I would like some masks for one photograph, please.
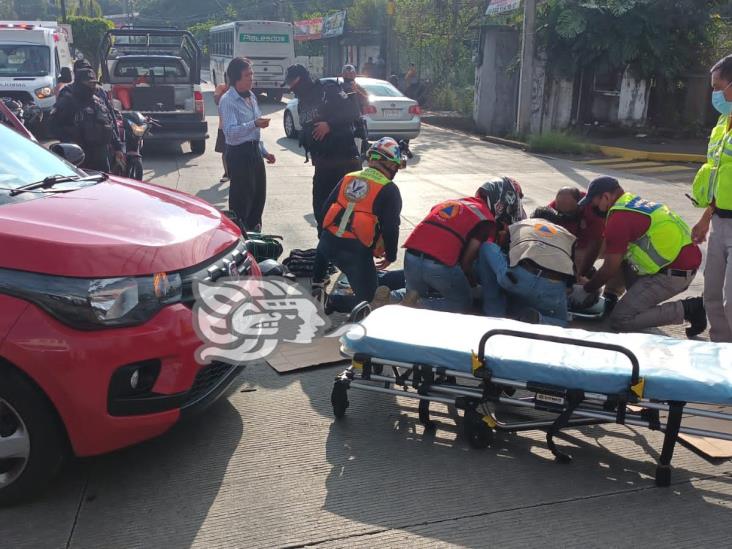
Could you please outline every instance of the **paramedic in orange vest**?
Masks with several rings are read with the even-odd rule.
[[[428,309],[459,313],[469,312],[472,304],[471,287],[477,285],[473,268],[480,246],[495,235],[495,218],[485,201],[476,197],[465,197],[440,203],[433,207],[427,217],[416,226],[404,244],[406,250],[404,268],[407,292],[417,292],[420,297],[420,304]],[[437,291],[441,297],[429,297],[430,290]]]
[[[313,294],[324,294],[324,285],[329,261],[335,264],[347,277],[354,292],[353,306],[363,301],[372,301],[377,287],[377,269],[385,269],[396,260],[402,199],[399,190],[392,180],[403,165],[399,144],[393,138],[385,137],[374,143],[367,152],[368,167],[360,171],[347,174],[331,193],[324,208],[323,229],[318,246],[313,276]]]

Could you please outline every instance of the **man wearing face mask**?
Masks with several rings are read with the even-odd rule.
[[[575,262],[577,273],[584,276],[588,275],[599,255],[603,239],[604,223],[603,219],[599,217],[588,207],[580,207],[579,202],[586,194],[575,187],[567,186],[560,189],[557,193],[555,199],[548,206],[556,211],[558,215],[554,222],[571,232],[577,239],[575,246]]]
[[[300,145],[306,150],[306,158],[311,157],[315,170],[313,181],[313,212],[317,225],[319,238],[322,230],[323,207],[332,191],[346,174],[361,169],[361,164],[355,142],[354,127],[360,116],[356,103],[350,100],[339,84],[333,81],[313,80],[305,66],[297,64],[289,67],[286,72],[285,83],[298,98],[298,114],[302,129],[300,133]]]
[[[602,266],[593,277],[582,285],[576,285],[571,299],[585,303],[588,295],[596,294],[613,277],[621,271],[624,276],[626,291],[615,306],[610,316],[611,329],[622,332],[636,331],[664,325],[690,323],[686,331],[688,337],[694,337],[705,330],[707,322],[702,298],[689,298],[682,300],[667,302],[671,298],[685,291],[691,284],[701,263],[701,250],[692,240],[691,231],[686,223],[665,205],[648,201],[623,190],[618,181],[611,177],[600,177],[590,183],[586,195],[579,203],[580,207],[591,206],[597,215],[606,218],[605,233],[606,250]]]
[[[721,116],[711,134],[708,149],[707,161],[698,172],[693,183],[692,192],[695,205],[705,209],[700,221],[693,227],[692,236],[695,243],[703,243],[709,234],[706,265],[704,272],[704,303],[709,316],[711,340],[717,342],[732,342],[732,135],[732,56],[727,56],[714,65],[711,71],[712,103]]]
[[[350,64],[345,64],[341,74],[343,81],[341,87],[353,104],[353,108],[361,115],[355,122],[354,127],[354,135],[360,142],[360,151],[362,155],[368,150],[368,132],[367,121],[363,115],[366,114],[369,104],[368,94],[356,81],[357,72],[354,66]]]
[[[76,72],[74,83],[63,90],[51,115],[51,125],[60,141],[75,143],[84,149],[85,159],[81,167],[106,172],[110,172],[109,151],[111,147],[118,162],[124,164],[123,146],[116,131],[113,114],[97,92],[98,80],[92,68],[81,68]]]

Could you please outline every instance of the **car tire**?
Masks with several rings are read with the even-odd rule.
[[[0,506],[18,503],[31,498],[43,490],[58,472],[68,453],[68,447],[64,431],[52,406],[39,389],[21,374],[9,369],[0,367],[0,456],[12,453],[22,454],[22,457],[0,457]],[[21,438],[26,440],[27,450],[18,449]]]
[[[293,139],[297,138],[298,132],[295,127],[294,120],[292,113],[288,110],[286,110],[283,118],[283,122],[285,134],[287,138]]]
[[[205,153],[206,145],[206,140],[197,140],[195,141],[191,141],[190,144],[192,153],[197,155],[201,155]]]
[[[268,90],[267,93],[267,97],[272,101],[276,103],[280,102],[283,96],[283,91],[281,90]]]

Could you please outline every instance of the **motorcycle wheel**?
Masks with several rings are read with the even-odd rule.
[[[128,178],[142,181],[143,177],[143,170],[142,161],[140,157],[129,157],[128,160]]]

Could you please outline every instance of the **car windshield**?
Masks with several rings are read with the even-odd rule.
[[[381,83],[366,83],[361,86],[366,90],[369,95],[379,97],[403,97],[403,94],[391,84],[385,82]]]
[[[0,125],[0,141],[3,145],[0,149],[0,189],[0,195],[7,194],[7,189],[13,189],[21,186],[39,181],[52,176],[76,176],[83,177],[87,175],[44,148],[27,139],[8,127]]]
[[[16,45],[0,44],[0,76],[11,77],[24,77],[45,76],[49,74],[50,68],[50,50],[47,46],[33,45]]]

